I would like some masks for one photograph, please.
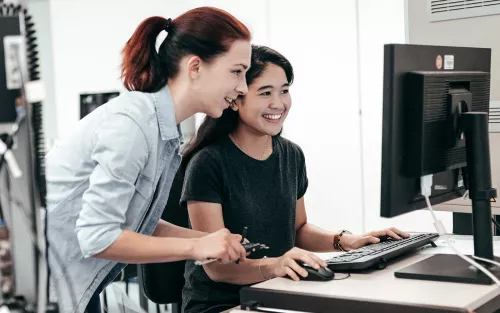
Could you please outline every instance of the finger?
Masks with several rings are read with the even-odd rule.
[[[307,277],[308,273],[305,269],[298,265],[294,260],[290,259],[289,260],[286,265],[301,276],[303,277]],[[305,261],[304,263],[306,263]]]
[[[313,254],[305,254],[307,255],[303,255],[303,258],[302,256],[301,261],[316,269],[319,269],[320,267],[320,266],[319,262],[315,259]]]
[[[247,256],[247,253],[245,249],[242,245],[239,245],[237,252],[239,253],[239,257],[240,261],[245,261]]]
[[[236,261],[239,257],[239,255],[236,250],[233,246],[229,244],[227,247],[227,254],[230,261]]]
[[[372,243],[370,244],[375,244],[380,242],[380,239],[376,237],[370,236],[365,236],[367,237],[363,237],[364,242],[363,245],[363,246]]]
[[[231,238],[229,239],[239,242],[241,242],[242,238],[242,236],[238,234],[231,234]]]
[[[300,281],[299,277],[297,275],[291,268],[287,267],[285,267],[285,271],[288,276],[295,281]]]
[[[224,253],[222,257],[218,258],[220,259],[220,263],[223,264],[227,264],[231,262],[230,258],[229,260],[229,255],[226,253]]]
[[[400,236],[404,238],[408,238],[409,236],[409,234],[398,229],[394,227],[392,227],[391,230]]]
[[[391,230],[387,230],[387,235],[393,238],[398,240],[402,239],[401,237]]]
[[[327,267],[327,263],[322,259],[316,255],[315,254],[311,254],[310,257],[317,262],[320,266],[325,267]]]
[[[238,240],[231,240],[230,243],[232,249],[236,257],[236,261],[237,260],[243,261],[246,260],[246,253],[245,249]]]

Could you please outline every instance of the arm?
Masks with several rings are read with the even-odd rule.
[[[303,197],[297,201],[296,226],[296,246],[302,249],[315,252],[329,252],[334,251],[333,244],[334,237],[337,233],[324,230],[312,224],[307,222],[307,217]],[[396,239],[407,238],[409,235],[395,228],[391,228],[383,230],[370,232],[364,235],[344,234],[341,238],[342,247],[347,251],[357,249],[366,245],[381,242],[377,237],[386,236],[390,236]]]
[[[222,265],[215,262],[203,265],[208,276],[214,281],[235,284],[244,285],[251,284],[262,281],[272,276],[269,272],[269,259],[257,260],[248,259],[238,264],[228,264]],[[195,201],[188,201],[188,210],[191,224],[194,229],[209,233],[224,228],[221,204]],[[262,260],[261,268],[262,274],[259,270],[259,265]]]
[[[125,215],[135,191],[135,181],[146,164],[149,152],[146,138],[141,129],[130,117],[123,114],[113,114],[95,130],[93,135],[94,147],[91,157],[95,167],[89,178],[89,188],[83,193],[82,202],[82,207],[76,222],[76,232],[82,253],[86,257],[97,257],[122,262],[127,262],[133,260],[140,262],[159,258],[158,252],[164,248],[160,241],[151,239],[132,232],[122,230],[122,225],[125,221]],[[128,244],[129,240],[133,244],[133,248]]]
[[[153,231],[153,236],[160,237],[165,237],[186,238],[198,238],[209,234],[207,233],[198,231],[178,226],[160,219],[160,220],[154,232]]]
[[[95,257],[129,264],[140,263],[156,263],[178,261],[192,258],[194,254],[195,240],[180,238],[168,238],[148,236],[140,234],[127,230],[123,230],[115,241],[107,248],[103,251],[93,256]]]
[[[126,211],[135,192],[135,182],[148,158],[148,149],[145,136],[140,128],[130,117],[120,114],[115,114],[99,126],[94,135],[94,148],[92,152],[92,160],[96,165],[89,179],[89,188],[83,193],[82,208],[76,222],[75,230],[82,253],[85,257],[93,257],[128,263],[164,262],[192,258],[199,260],[212,257],[221,259],[225,262],[238,259],[230,255],[238,254],[235,247],[241,235],[232,235],[226,230],[201,238],[193,239],[171,238],[161,238],[146,236],[121,228],[125,220]]]
[[[305,208],[304,197],[301,197],[296,204],[296,246],[302,249],[315,252],[326,252],[335,251],[333,247],[333,240],[336,233],[327,231],[307,222],[307,216]]]

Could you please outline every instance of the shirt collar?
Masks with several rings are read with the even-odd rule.
[[[162,140],[170,140],[175,138],[179,138],[181,142],[183,142],[183,138],[181,130],[180,125],[177,125],[175,118],[174,102],[173,101],[170,90],[167,85],[157,92],[152,94],[155,101],[155,108],[157,113],[157,117],[160,133]]]

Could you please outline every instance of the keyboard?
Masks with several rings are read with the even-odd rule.
[[[410,237],[399,240],[395,240],[391,238],[376,244],[371,244],[361,248],[347,252],[329,259],[325,260],[329,268],[333,271],[341,271],[360,270],[372,268],[376,268],[380,269],[385,268],[387,261],[394,258],[402,255],[429,244],[435,247],[436,246],[434,242],[440,235],[436,233],[410,233]]]

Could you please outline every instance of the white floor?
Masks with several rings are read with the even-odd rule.
[[[103,312],[110,313],[145,313],[147,310],[141,310],[139,303],[139,288],[138,284],[134,283],[129,283],[129,289],[128,298],[125,292],[126,290],[124,282],[115,282],[107,287],[106,291],[108,307],[104,308],[103,294],[101,294],[101,305],[103,309]],[[157,312],[157,306],[152,302],[148,300],[148,313],[161,313],[170,312],[170,305],[167,311],[165,308],[165,305],[160,305],[160,310],[161,311]],[[117,301],[117,300],[120,300],[120,306]]]

